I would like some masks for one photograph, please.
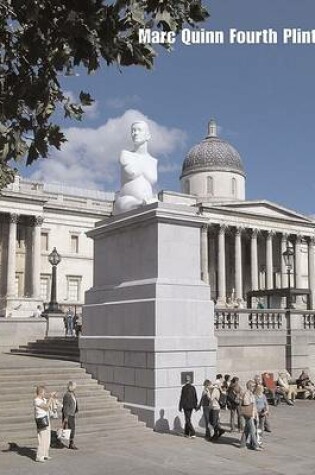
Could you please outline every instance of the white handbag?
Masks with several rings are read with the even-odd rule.
[[[69,443],[71,431],[70,429],[58,429],[57,432],[57,439],[64,445],[68,445]]]

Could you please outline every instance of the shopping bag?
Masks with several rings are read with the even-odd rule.
[[[71,431],[70,429],[58,429],[57,432],[57,439],[64,445],[69,445],[69,443]]]

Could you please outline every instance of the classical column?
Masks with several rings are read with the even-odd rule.
[[[287,233],[283,233],[281,239],[281,284],[282,288],[287,288],[288,286],[288,280],[287,269],[284,258],[283,259],[283,254],[286,250],[288,245],[288,235]]]
[[[315,240],[315,236],[314,238],[313,236],[309,238],[308,245],[308,261],[309,283],[309,288],[311,293],[310,296],[310,308],[313,309],[315,308],[315,265],[314,256]]]
[[[203,225],[201,229],[201,278],[204,282],[208,284],[209,283],[209,279],[208,258],[208,227],[207,225]]]
[[[258,229],[254,229],[252,230],[251,239],[251,286],[252,290],[258,290],[259,285],[258,284],[258,248],[257,241],[258,233]]]
[[[301,234],[296,236],[295,247],[295,282],[296,288],[302,288],[302,253],[301,246],[302,242],[302,238]]]
[[[16,258],[16,248],[17,226],[19,216],[18,214],[12,213],[9,218],[9,225],[8,246],[8,250],[7,273],[7,297],[11,297],[11,298],[15,296],[15,288]]]
[[[225,248],[225,238],[226,226],[221,224],[219,231],[218,238],[218,304],[226,304],[226,271]]]
[[[43,221],[43,216],[35,216],[33,223],[34,224],[33,229],[32,255],[32,294],[33,298],[38,299],[40,298],[40,269],[41,247],[41,228]]]
[[[241,240],[241,236],[242,228],[238,227],[237,226],[235,233],[235,295],[236,299],[243,299],[242,265],[242,255]]]
[[[273,231],[269,231],[267,232],[266,243],[266,288],[268,289],[272,289],[273,287],[273,237],[274,233]]]
[[[217,233],[214,226],[209,226],[208,231],[208,242],[209,246],[208,251],[209,273],[209,284],[211,288],[211,298],[217,298],[217,281],[216,264],[217,260],[216,247],[216,243]]]

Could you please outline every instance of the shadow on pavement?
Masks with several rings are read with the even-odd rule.
[[[1,451],[4,452],[16,452],[18,455],[30,458],[30,459],[35,460],[36,456],[36,449],[34,449],[27,447],[20,446],[14,442],[9,442],[8,444],[8,448],[4,450]]]

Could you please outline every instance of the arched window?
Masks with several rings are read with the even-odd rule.
[[[213,196],[214,194],[214,181],[212,176],[208,176],[207,179],[207,195]]]
[[[186,181],[185,179],[184,186],[184,193],[189,194],[190,194],[190,183],[188,179]]]
[[[232,196],[235,197],[237,193],[237,185],[236,178],[233,177],[232,180]]]

